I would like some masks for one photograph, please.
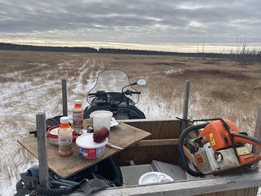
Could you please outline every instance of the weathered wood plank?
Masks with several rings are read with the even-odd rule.
[[[187,120],[188,113],[189,99],[190,85],[190,81],[188,80],[186,80],[185,83],[184,99],[183,108],[183,114],[182,119]],[[183,131],[187,126],[187,121],[182,121],[182,125],[181,130]]]
[[[212,195],[214,196],[219,195],[215,192],[222,192],[221,196],[222,195],[231,190],[233,194],[235,189],[239,196],[246,196],[257,195],[257,187],[261,185],[261,173],[257,173],[253,172],[254,173],[248,173],[240,175],[227,176],[223,177],[217,177],[210,179],[204,179],[189,181],[184,181],[169,183],[138,186],[118,188],[113,188],[98,192],[99,193],[93,195],[148,195],[152,196],[157,195],[183,196],[187,196],[204,194]],[[207,194],[212,192],[213,194]],[[253,187],[253,189],[250,188]]]
[[[47,188],[49,187],[49,176],[48,165],[47,156],[48,158],[46,135],[46,118],[45,113],[40,112],[36,114],[36,118],[37,136],[38,134],[37,142],[38,146],[37,144],[39,157],[39,182],[42,187]]]
[[[67,86],[66,79],[62,79],[62,95],[63,111],[63,116],[67,116],[68,114],[68,109],[67,94]]]
[[[176,143],[180,134],[181,126],[181,121],[176,119],[160,120],[154,120],[144,119],[140,120],[124,120],[125,123],[130,125],[142,129],[152,134],[136,145],[128,148],[123,151],[116,154],[115,157],[119,165],[127,165],[129,161],[133,160],[135,164],[145,164],[149,163],[153,160],[163,161],[169,163],[178,164],[179,160],[179,157]],[[162,140],[162,142],[158,141]]]
[[[194,156],[185,145],[183,145],[183,149],[186,156],[189,160],[191,162],[195,165],[196,165],[195,157]]]
[[[254,135],[254,137],[261,139],[261,107],[259,107],[257,119],[256,124]],[[253,146],[252,148],[252,152],[255,154],[260,154],[261,150],[256,146]]]
[[[152,139],[150,140],[142,140],[136,143],[135,146],[155,146],[170,145],[177,145],[178,143],[178,139]]]
[[[123,122],[130,125],[138,128],[151,133],[151,136],[150,136],[145,139],[165,139],[176,138],[178,139],[181,132],[181,121],[176,119],[160,120],[155,120],[144,119],[140,120],[125,120],[121,122]]]
[[[259,187],[253,187],[251,188],[239,189],[223,191],[213,193],[209,193],[197,195],[194,196],[257,196],[258,188]]]

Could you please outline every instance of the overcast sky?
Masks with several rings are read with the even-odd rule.
[[[218,52],[236,50],[245,44],[248,48],[260,50],[261,44],[261,0],[255,0],[145,0],[40,0],[0,0],[0,42],[7,42],[25,44],[55,45],[100,47],[127,48],[181,51],[189,51],[193,52],[202,51],[214,51]]]

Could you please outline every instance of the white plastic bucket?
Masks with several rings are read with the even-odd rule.
[[[92,112],[90,116],[93,120],[93,127],[94,131],[95,131],[100,128],[102,127],[106,127],[110,132],[111,122],[113,114],[112,112],[104,110],[99,110],[97,111]]]
[[[94,142],[93,139],[93,133],[88,133],[80,136],[76,139],[76,143],[79,148],[80,156],[87,159],[92,159],[101,157],[104,153],[106,144],[108,143],[108,138],[106,138],[103,142],[99,143]]]

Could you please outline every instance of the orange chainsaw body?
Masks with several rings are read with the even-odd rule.
[[[210,142],[211,145],[214,150],[217,150],[226,148],[232,146],[232,143],[228,133],[225,129],[222,123],[219,119],[208,124],[202,131],[199,135],[199,137],[203,137],[205,140],[201,142],[204,143]],[[233,122],[229,120],[225,120],[225,122],[229,125],[230,129],[230,132],[240,133],[239,129],[237,127]]]

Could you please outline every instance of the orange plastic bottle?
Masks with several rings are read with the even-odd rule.
[[[60,120],[60,126],[58,132],[58,142],[59,148],[58,152],[60,156],[69,156],[73,154],[72,147],[73,134],[73,130],[70,125],[69,122],[69,117],[65,116],[67,117],[61,117]]]

